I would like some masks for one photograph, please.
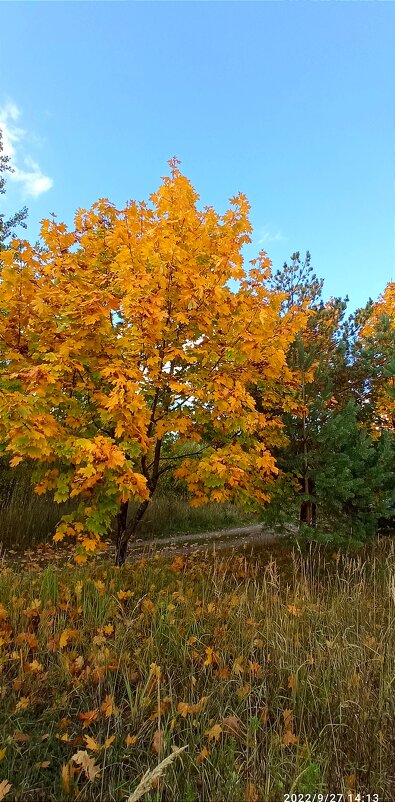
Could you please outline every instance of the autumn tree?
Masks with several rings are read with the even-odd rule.
[[[20,211],[16,212],[8,218],[5,217],[5,213],[0,211],[0,252],[4,249],[10,237],[15,233],[15,229],[19,226],[26,229],[27,208],[23,207]],[[3,134],[0,128],[0,196],[6,195],[6,177],[7,173],[13,172],[11,161],[9,156],[4,155],[3,140]],[[12,485],[11,476],[9,468],[9,460],[6,455],[2,452],[2,445],[0,441],[0,481],[1,495],[3,498],[3,489]]]
[[[395,282],[389,282],[382,295],[375,304],[370,303],[362,318],[358,333],[357,344],[359,355],[359,362],[364,366],[364,405],[370,410],[371,426],[377,432],[384,428],[395,434]]]
[[[6,246],[6,242],[9,237],[13,235],[15,229],[18,225],[26,229],[27,207],[23,207],[21,210],[13,214],[10,218],[6,219],[4,213],[0,211],[0,251]],[[4,195],[6,191],[6,172],[13,172],[13,170],[9,156],[4,155],[3,142],[3,135],[0,128],[0,195]]]
[[[79,502],[74,514],[61,519],[54,540],[69,536],[77,538],[76,560],[84,562],[117,517],[116,564],[124,563],[128,542],[146,511],[161,475],[169,470],[186,483],[194,504],[232,499],[263,505],[268,499],[276,467],[272,452],[281,424],[277,411],[293,407],[296,379],[286,360],[287,350],[303,320],[303,313],[280,313],[282,296],[267,287],[270,263],[262,252],[246,272],[241,254],[242,245],[250,240],[249,205],[242,193],[231,199],[230,208],[221,217],[211,206],[199,211],[197,193],[172,159],[171,173],[147,202],[131,202],[121,211],[103,198],[88,211],[78,210],[73,231],[54,219],[42,221],[40,246],[16,239],[1,255],[0,310],[0,344],[3,368],[0,384],[0,430],[14,466],[25,460],[37,464],[36,493],[52,492],[58,503],[73,497]],[[258,386],[265,412],[260,412],[248,388]],[[196,443],[196,449],[186,457],[179,452],[182,443]],[[129,501],[137,502],[136,513],[128,520]],[[237,293],[228,288],[230,278],[239,281]]]

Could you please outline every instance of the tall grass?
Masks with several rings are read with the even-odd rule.
[[[0,541],[4,548],[24,549],[39,543],[50,542],[61,516],[72,511],[77,506],[75,501],[59,504],[53,501],[50,494],[39,496],[35,493],[29,476],[24,467],[19,466],[12,471],[0,469]],[[191,507],[187,495],[169,487],[162,487],[153,499],[138,531],[138,537],[145,538],[172,535],[177,533],[196,532],[242,525],[256,519],[233,504],[208,503],[198,508]],[[130,504],[129,517],[133,515],[134,505]]]
[[[385,543],[353,556],[330,555],[320,548],[311,548],[306,554],[277,551],[258,560],[242,556],[176,558],[172,563],[158,558],[117,569],[108,564],[57,570],[51,565],[41,574],[4,570],[0,575],[0,614],[3,636],[0,722],[3,775],[11,784],[10,798],[26,801],[43,799],[117,800],[130,797],[148,770],[153,770],[176,747],[188,747],[146,794],[147,801],[277,802],[285,793],[344,792],[378,793],[383,800],[395,800],[394,748],[395,744],[395,552]],[[92,781],[72,759],[83,750],[101,771]]]

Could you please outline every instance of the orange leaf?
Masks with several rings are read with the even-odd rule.
[[[114,704],[113,697],[109,694],[107,694],[104,701],[101,706],[100,710],[104,713],[105,717],[110,717],[112,714],[114,710]]]
[[[284,733],[283,738],[283,742],[285,746],[297,744],[299,740],[299,737],[294,734],[291,730],[286,730]]]
[[[177,712],[179,712],[181,716],[185,718],[188,714],[190,711],[190,706],[188,703],[184,702],[180,702],[177,707]]]
[[[253,783],[248,783],[248,784],[245,795],[245,802],[259,802],[259,798],[258,793],[256,787]]]
[[[208,749],[205,747],[203,747],[196,760],[196,766],[198,766],[208,757],[209,753]]]
[[[83,729],[91,725],[93,721],[97,719],[98,715],[98,711],[96,710],[92,710],[84,713],[79,713],[78,715],[80,719],[84,722],[83,725]]]

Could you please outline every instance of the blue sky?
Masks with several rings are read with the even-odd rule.
[[[259,2],[1,2],[0,23],[3,32],[0,50],[0,122],[17,171],[8,183],[5,211],[12,211],[26,203],[29,208],[28,238],[36,240],[40,220],[53,212],[70,225],[77,207],[88,207],[100,197],[107,197],[120,207],[129,199],[146,199],[167,171],[167,160],[175,155],[182,160],[181,168],[199,192],[202,202],[224,212],[229,197],[242,190],[250,200],[254,242],[244,250],[248,260],[264,247],[276,269],[296,250],[310,250],[317,274],[325,278],[325,295],[350,295],[350,310],[377,296],[394,276],[395,4],[391,2],[275,1]]]

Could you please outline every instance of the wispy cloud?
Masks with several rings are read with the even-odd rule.
[[[284,241],[286,238],[281,231],[277,230],[273,230],[268,226],[264,226],[256,232],[257,239],[256,242],[257,245],[264,245],[276,242]]]
[[[49,190],[53,185],[53,179],[43,173],[40,166],[26,151],[24,147],[24,139],[27,132],[17,124],[22,112],[15,103],[9,101],[0,107],[0,127],[3,138],[3,154],[10,157],[13,170],[9,175],[9,180],[19,183],[27,196],[36,197]]]

